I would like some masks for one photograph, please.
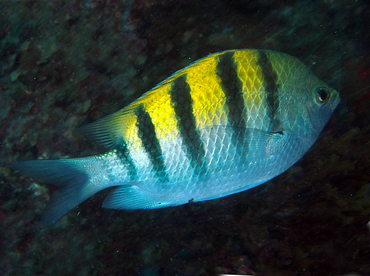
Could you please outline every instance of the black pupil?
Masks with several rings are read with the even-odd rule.
[[[320,89],[318,92],[318,98],[321,102],[325,102],[328,98],[329,95],[327,90],[325,89]]]

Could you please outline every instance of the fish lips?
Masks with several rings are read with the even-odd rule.
[[[332,112],[334,111],[339,104],[341,100],[341,98],[338,92],[336,90],[336,97],[332,103],[330,104],[330,108]]]

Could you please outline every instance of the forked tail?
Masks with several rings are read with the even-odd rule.
[[[59,188],[50,200],[41,219],[42,226],[49,226],[59,220],[72,209],[99,191],[111,186],[111,183],[105,182],[99,179],[99,170],[101,170],[101,162],[96,157],[89,157],[85,158],[52,160],[43,160],[21,161],[11,163],[9,167],[20,172],[23,175],[31,178],[40,183],[50,184],[58,186]]]

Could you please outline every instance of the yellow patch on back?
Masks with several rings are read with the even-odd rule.
[[[187,74],[186,80],[190,87],[190,91],[193,103],[193,112],[198,129],[208,127],[214,125],[222,125],[227,123],[227,112],[225,112],[226,96],[222,90],[221,81],[217,74],[217,64],[219,56],[229,51],[216,53],[203,58],[176,72],[171,76],[150,90],[135,101],[121,110],[98,121],[85,128],[87,133],[93,135],[99,141],[106,144],[111,147],[120,142],[122,138],[128,143],[141,144],[137,131],[135,110],[139,105],[144,104],[145,109],[149,114],[154,124],[157,137],[160,141],[166,141],[166,139],[176,139],[179,133],[177,120],[170,95],[171,84],[174,80],[182,75]],[[237,72],[243,86],[243,95],[247,112],[245,119],[255,127],[264,123],[262,118],[267,117],[265,116],[264,99],[265,95],[264,91],[262,73],[260,68],[257,63],[257,50],[230,50],[234,55],[235,61],[237,65]]]
[[[265,109],[263,104],[265,95],[264,91],[263,82],[262,72],[260,68],[257,63],[258,55],[257,57],[258,52],[255,50],[240,50],[235,52],[234,57],[237,64],[237,69],[239,77],[242,82],[243,86],[243,95],[246,105],[248,112],[246,120],[251,123],[253,127],[262,128],[263,120],[258,120],[258,118],[263,118],[265,114]]]
[[[170,139],[175,140],[179,132],[177,126],[176,115],[174,110],[172,106],[172,101],[169,93],[171,88],[171,84],[166,84],[157,88],[154,93],[160,97],[153,97],[153,101],[149,102],[145,104],[145,109],[149,114],[155,127],[157,137],[161,143]]]
[[[213,55],[204,59],[190,70],[187,71],[187,82],[190,86],[193,103],[193,110],[198,128],[202,128],[213,125],[219,125],[227,121],[226,115],[224,111],[225,100],[225,96],[216,73],[216,68],[217,64],[216,59],[217,55]]]
[[[124,138],[131,146],[133,150],[138,150],[141,146],[141,140],[138,136],[138,130],[136,125],[137,121],[137,117],[134,113],[137,106],[144,104],[145,111],[148,112],[156,131],[156,135],[161,145],[170,139],[175,140],[178,134],[177,123],[174,110],[171,104],[171,100],[169,92],[171,87],[170,83],[164,83],[163,85],[157,86],[141,97],[133,103],[125,108],[127,112],[124,115],[123,119],[125,123],[122,127],[122,133]]]

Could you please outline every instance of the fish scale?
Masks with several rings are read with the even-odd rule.
[[[116,187],[104,201],[103,207],[119,209],[141,209],[160,208],[213,199],[250,189],[267,181],[285,171],[301,158],[316,140],[340,100],[339,93],[313,75],[303,63],[291,56],[276,51],[246,49],[224,51],[207,56],[178,71],[126,107],[89,125],[82,127],[80,131],[96,142],[107,147],[107,154],[73,159],[20,161],[9,166],[38,181],[58,185],[59,189],[46,210],[42,220],[43,225],[49,225],[57,221],[77,205],[99,191],[112,186]]]

